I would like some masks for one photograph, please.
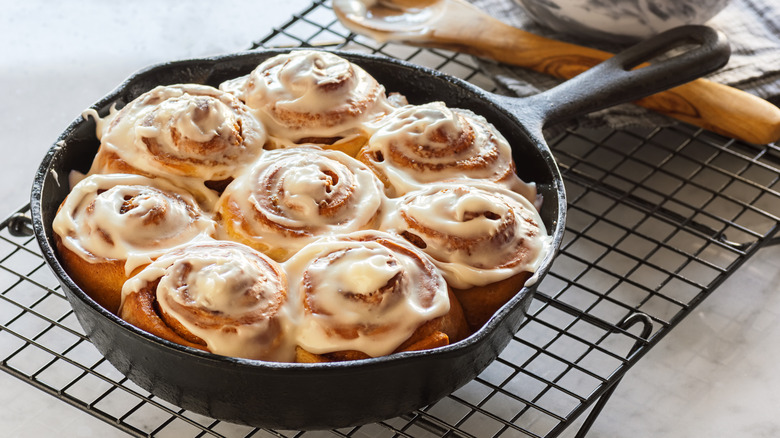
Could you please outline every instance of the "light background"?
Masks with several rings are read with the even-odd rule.
[[[0,0],[0,214],[3,218],[28,201],[30,185],[39,162],[62,130],[85,109],[137,70],[157,62],[241,51],[309,4],[308,0],[203,1],[171,2],[144,0],[129,2],[108,2],[92,0],[49,2]],[[780,246],[762,251],[727,282],[628,373],[589,436],[600,437],[780,436],[780,420],[776,414],[780,401],[780,374],[775,370],[780,357]],[[0,432],[8,437],[100,437],[123,436],[121,432],[0,371]]]

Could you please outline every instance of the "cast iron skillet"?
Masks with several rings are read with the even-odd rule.
[[[61,284],[85,333],[110,363],[144,389],[165,400],[192,411],[215,418],[262,427],[293,429],[337,428],[377,421],[399,415],[439,400],[475,377],[499,354],[519,328],[531,300],[533,285],[524,288],[481,329],[464,341],[436,350],[405,353],[359,361],[321,364],[272,363],[224,357],[168,342],[135,328],[99,306],[76,285],[62,267],[55,247],[51,225],[54,215],[68,192],[68,175],[72,170],[87,171],[98,146],[93,119],[76,118],[47,153],[36,175],[32,191],[31,206],[35,234],[46,261]],[[554,89],[529,98],[510,98],[488,93],[458,79],[408,63],[370,55],[339,52],[339,54],[363,67],[390,91],[404,93],[412,104],[441,100],[451,106],[471,109],[491,121],[511,143],[519,175],[525,180],[536,182],[544,199],[541,215],[557,249],[563,236],[566,202],[562,178],[541,131],[545,124],[631,100],[695,79],[724,65],[731,52],[722,35],[707,27],[688,26],[672,30],[638,45]],[[224,80],[246,74],[264,60],[285,51],[269,50],[162,64],[137,73],[92,107],[104,116],[113,103],[120,107],[156,85],[191,82],[216,86]],[[683,54],[634,71],[628,71],[643,62],[682,44],[690,49]],[[538,278],[547,273],[554,257],[553,250],[544,260],[538,272]]]

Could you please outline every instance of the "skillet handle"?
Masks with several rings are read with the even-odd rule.
[[[522,99],[510,99],[516,101],[508,104],[527,117],[536,118],[543,126],[619,104],[636,100],[693,80],[719,69],[727,63],[731,52],[728,42],[723,34],[707,26],[687,25],[674,28],[654,36],[637,44],[547,91]],[[655,58],[669,53],[675,49],[682,49],[683,53],[650,63]]]

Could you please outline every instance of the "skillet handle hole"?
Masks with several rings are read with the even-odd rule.
[[[701,47],[701,44],[695,41],[681,41],[676,44],[665,49],[667,50],[651,55],[646,61],[638,60],[625,66],[625,71],[633,70],[637,70],[656,64],[669,61],[678,58],[695,49]]]

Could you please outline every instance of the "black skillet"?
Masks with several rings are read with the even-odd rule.
[[[168,342],[135,328],[99,306],[76,285],[62,267],[54,243],[51,224],[58,207],[68,192],[68,174],[73,170],[86,172],[98,146],[93,119],[78,118],[66,129],[43,160],[34,180],[31,202],[34,231],[48,265],[59,280],[85,333],[109,362],[136,384],[165,400],[196,413],[228,421],[278,429],[306,429],[337,428],[390,418],[437,401],[474,378],[499,354],[519,328],[530,303],[534,286],[525,287],[482,328],[464,341],[436,350],[404,353],[354,362],[318,364],[272,363],[224,357]],[[724,66],[731,52],[722,35],[707,27],[686,25],[641,43],[550,91],[528,98],[510,98],[488,93],[458,79],[405,62],[364,54],[338,53],[366,69],[391,92],[401,92],[414,104],[440,100],[451,106],[467,108],[488,118],[507,138],[512,146],[519,175],[525,180],[536,182],[544,199],[541,215],[558,249],[563,235],[566,203],[563,181],[541,131],[545,124],[642,97],[689,81]],[[158,84],[201,83],[212,85],[251,72],[261,61],[285,51],[269,50],[162,64],[137,73],[93,106],[103,117],[113,103],[120,107]],[[688,49],[682,54],[630,72],[637,65],[682,45]],[[540,278],[548,271],[554,257],[554,250],[545,258],[537,274]]]

